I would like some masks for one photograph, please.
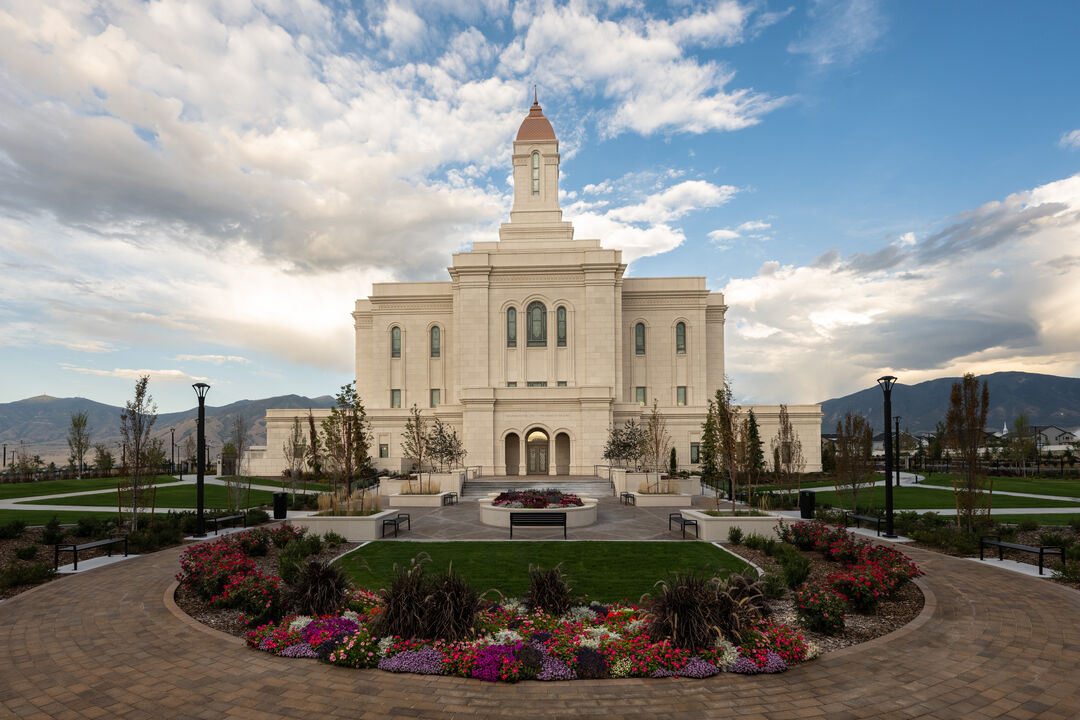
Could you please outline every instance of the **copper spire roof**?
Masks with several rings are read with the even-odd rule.
[[[517,141],[557,140],[554,131],[549,121],[544,115],[541,107],[538,103],[534,87],[534,102],[530,109],[529,115],[523,120],[516,137]]]

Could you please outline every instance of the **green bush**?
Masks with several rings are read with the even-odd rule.
[[[1071,517],[1068,522],[1068,526],[1075,532],[1080,533],[1080,517]]]
[[[270,520],[270,515],[264,510],[256,508],[252,508],[247,511],[246,522],[247,526],[252,527],[264,524]]]
[[[763,550],[765,543],[765,538],[763,535],[753,532],[751,532],[744,537],[743,544],[748,548],[754,550]]]
[[[53,545],[61,543],[68,534],[66,530],[61,526],[57,515],[53,515],[44,527],[41,544],[48,545]]]
[[[788,588],[795,589],[802,585],[810,575],[812,564],[808,558],[792,546],[787,544],[780,546],[787,549],[777,553],[776,561],[780,564],[784,581]]]
[[[299,542],[290,542],[280,554],[278,558],[278,563],[279,575],[286,584],[293,585],[298,581],[303,568],[304,562],[307,556],[303,545]]]
[[[163,517],[143,518],[138,530],[128,534],[129,551],[133,553],[147,553],[178,545],[183,542],[180,518],[173,514]]]
[[[265,530],[259,529],[256,529],[241,533],[235,536],[236,540],[238,546],[245,555],[249,557],[258,557],[267,555],[271,544],[271,537]]]
[[[47,563],[36,563],[29,565],[17,564],[13,563],[0,571],[0,588],[6,588],[24,585],[37,585],[55,576],[54,568]]]
[[[94,516],[84,516],[79,518],[74,532],[77,537],[100,539],[107,538],[116,524],[108,520]]]
[[[763,593],[767,598],[775,600],[781,599],[787,594],[787,586],[784,573],[766,573],[762,579],[762,589]]]
[[[1022,531],[1032,531],[1037,530],[1040,526],[1036,520],[1032,519],[1025,518],[1019,522],[1019,529]]]
[[[733,526],[729,528],[728,535],[728,540],[731,545],[739,545],[743,537],[743,530],[737,526]]]
[[[33,559],[37,555],[38,549],[38,545],[27,545],[29,546],[20,547],[15,550],[15,554],[18,559],[28,561]]]
[[[1058,532],[1043,532],[1039,534],[1039,541],[1041,545],[1048,546],[1058,546],[1064,549],[1070,546],[1075,542],[1073,538],[1067,537],[1063,534]]]
[[[26,523],[21,520],[13,520],[0,526],[0,540],[7,540],[16,539],[20,537],[26,527]]]
[[[831,635],[843,630],[845,623],[844,612],[845,604],[842,598],[829,588],[820,586],[813,586],[795,592],[795,602],[798,622],[811,631]]]
[[[333,531],[329,531],[323,535],[323,542],[328,547],[334,547],[346,543],[347,539],[343,536]]]

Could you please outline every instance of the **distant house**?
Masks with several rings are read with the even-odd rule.
[[[1060,445],[1063,450],[1065,446],[1076,442],[1077,438],[1076,434],[1072,432],[1053,425],[1037,425],[1032,428],[1036,436],[1036,443],[1040,446],[1045,449],[1053,448]]]
[[[901,450],[902,454],[908,454],[913,449],[917,449],[926,445],[927,441],[920,437],[904,431],[900,431],[900,435],[902,439]],[[885,433],[879,433],[873,436],[872,454],[875,456],[884,456],[884,445]],[[894,435],[893,440],[893,447],[895,453],[895,444],[898,438]]]

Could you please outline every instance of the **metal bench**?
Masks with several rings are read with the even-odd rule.
[[[848,519],[853,520],[856,528],[860,527],[859,521],[862,521],[876,524],[876,532],[879,537],[881,534],[881,526],[882,518],[873,516],[861,515],[845,511],[844,515],[845,523],[845,529],[848,525]]]
[[[669,532],[672,528],[672,522],[679,524],[682,530],[682,536],[684,540],[686,536],[686,528],[690,526],[694,527],[695,537],[698,537],[698,524],[697,519],[685,518],[679,513],[669,513]]]
[[[454,505],[458,504],[459,497],[457,492],[449,492],[443,495],[442,504],[444,506],[450,505]]]
[[[117,544],[122,542],[124,546],[124,556],[128,556],[128,540],[127,535],[123,536],[95,541],[79,545],[74,543],[59,543],[55,545],[54,564],[54,570],[59,568],[59,556],[61,551],[73,551],[73,569],[77,571],[78,553],[79,551],[91,548],[109,546],[108,556],[111,557],[112,553],[112,545]]]
[[[540,513],[518,513],[510,512],[510,537],[512,540],[513,534],[513,528],[516,526],[521,527],[525,526],[538,527],[555,527],[562,526],[564,533],[564,540],[567,536],[566,512]]]
[[[235,521],[240,520],[243,522],[243,527],[246,528],[246,522],[247,514],[245,513],[231,515],[207,518],[208,522],[212,523],[214,530],[214,534],[217,535],[221,523],[235,523]]]
[[[1044,557],[1048,555],[1053,556],[1057,555],[1064,565],[1064,549],[1060,546],[1031,546],[1001,541],[999,535],[991,535],[980,538],[980,560],[984,560],[984,547],[989,546],[996,546],[999,551],[999,560],[1003,560],[1003,550],[1008,549],[1034,553],[1039,555],[1039,574],[1043,575]]]
[[[624,491],[620,495],[620,499],[623,504],[630,505],[636,505],[636,497],[633,493]]]
[[[396,517],[390,518],[385,518],[382,522],[382,537],[386,537],[386,528],[391,525],[394,529],[394,537],[398,536],[400,525],[403,523],[407,524],[409,530],[411,530],[411,519],[409,514],[405,513],[399,513]]]

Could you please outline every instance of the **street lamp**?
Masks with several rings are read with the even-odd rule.
[[[882,388],[884,396],[884,422],[885,434],[884,443],[886,490],[886,530],[884,537],[892,539],[896,537],[894,530],[892,479],[892,447],[891,392],[897,378],[891,375],[879,378],[877,382]]]
[[[175,467],[176,463],[175,452],[176,447],[175,442],[175,428],[170,428],[171,440],[170,444],[171,446],[170,451],[171,449],[170,459],[171,457],[170,468],[170,474],[175,474]]]
[[[195,537],[205,537],[204,514],[204,478],[206,458],[205,435],[205,396],[211,385],[202,382],[192,384],[198,398],[197,445],[197,523]]]
[[[899,424],[901,417],[897,415],[894,419],[895,423],[895,427],[896,445],[895,449],[896,479],[896,487],[900,487],[901,483],[901,463],[900,459],[901,453],[901,438]]]

